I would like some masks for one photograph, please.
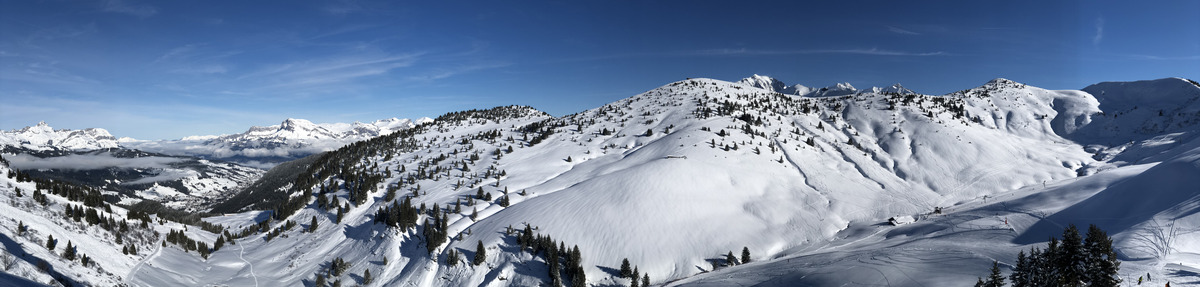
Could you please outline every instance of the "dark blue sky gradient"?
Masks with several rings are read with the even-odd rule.
[[[582,111],[688,77],[706,77],[733,81],[758,73],[790,83],[818,87],[848,82],[860,88],[900,83],[921,93],[940,94],[974,87],[998,76],[1049,89],[1079,89],[1096,82],[1174,77],[1200,78],[1200,1],[919,1],[818,1],[545,1],[27,1],[0,1],[0,129],[14,129],[44,121],[58,128],[104,127],[116,135],[147,139],[179,138],[186,135],[236,133],[254,125],[271,125],[290,117],[322,122],[370,121],[381,118],[434,116],[450,111],[513,104],[531,105],[557,116]]]

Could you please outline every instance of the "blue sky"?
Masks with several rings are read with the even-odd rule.
[[[189,135],[238,133],[253,125],[272,125],[290,117],[322,122],[372,121],[377,119],[431,117],[450,111],[513,104],[530,105],[557,116],[582,111],[688,77],[706,77],[734,81],[755,73],[772,76],[788,83],[819,87],[847,81],[859,88],[900,83],[921,93],[938,94],[972,88],[998,76],[1050,89],[1079,89],[1095,82],[1173,77],[1200,78],[1200,1],[920,1],[812,1],[620,1],[135,1],[42,1],[0,0],[0,129],[15,129],[45,121],[57,128],[104,127],[115,135],[146,139],[170,139]]]

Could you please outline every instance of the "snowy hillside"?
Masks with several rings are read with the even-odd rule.
[[[227,232],[188,230],[188,236],[204,242],[236,241],[204,258],[168,244],[127,270],[122,282],[140,286],[185,285],[310,285],[333,282],[377,286],[527,286],[580,283],[602,286],[631,284],[618,274],[624,259],[653,285],[818,285],[960,286],[972,284],[996,259],[1010,269],[1017,251],[1040,245],[1068,224],[1098,224],[1112,235],[1122,261],[1122,277],[1146,273],[1178,283],[1200,281],[1200,235],[1195,232],[1200,148],[1189,97],[1200,97],[1200,86],[1181,79],[1098,84],[1083,90],[1045,90],[999,78],[978,87],[940,96],[920,95],[899,86],[858,90],[847,84],[812,90],[758,75],[736,83],[710,79],[687,79],[577,114],[554,117],[529,107],[513,106],[450,113],[412,127],[335,149],[295,168],[295,181],[278,185],[290,195],[272,210],[227,214],[204,219],[225,227]],[[291,120],[276,128],[247,132],[314,139],[334,130]],[[753,261],[727,265],[726,254],[749,251]],[[1164,109],[1163,115],[1135,112],[1147,108]],[[888,224],[889,218],[901,218],[902,226]],[[1175,103],[1172,110],[1151,102]]]
[[[999,80],[967,93],[942,97],[877,93],[838,97],[802,98],[723,81],[700,79],[674,83],[625,100],[563,118],[455,117],[411,130],[383,146],[403,144],[407,149],[382,149],[346,163],[383,175],[376,190],[399,189],[400,198],[417,191],[413,205],[461,206],[447,216],[448,245],[434,249],[440,263],[429,262],[416,229],[405,233],[373,223],[368,215],[389,204],[377,193],[345,211],[345,228],[279,239],[307,246],[319,242],[319,248],[304,248],[254,265],[277,265],[281,262],[309,262],[309,266],[289,267],[284,274],[318,274],[329,259],[354,258],[350,266],[369,266],[374,274],[385,274],[390,283],[421,282],[438,285],[478,284],[503,278],[515,284],[535,284],[546,277],[544,258],[505,252],[487,261],[490,271],[479,272],[463,266],[436,268],[451,250],[469,254],[478,240],[497,251],[514,249],[516,239],[502,231],[529,223],[541,233],[580,247],[589,282],[596,284],[626,283],[609,273],[626,257],[658,283],[687,277],[709,269],[708,260],[744,246],[767,258],[829,239],[855,222],[881,222],[894,215],[919,214],[1021,186],[1076,177],[1082,168],[1093,163],[1091,155],[1053,133],[1052,120],[1061,114],[1050,104],[1078,94],[1048,91]],[[326,209],[313,207],[313,199],[297,199],[310,204],[290,217],[302,224],[318,214],[318,226],[335,225]],[[353,192],[344,175],[318,179],[323,186],[341,186],[333,195],[348,202]],[[272,277],[277,281],[316,280],[309,275],[301,277]],[[981,92],[1013,89],[1012,95],[986,96]],[[381,256],[389,256],[391,264],[375,264]],[[498,204],[505,195],[512,204],[506,208]],[[326,238],[352,238],[347,245]],[[262,255],[281,252],[264,246]],[[480,189],[490,201],[478,199]],[[153,273],[135,277],[155,278]],[[219,285],[225,281],[201,281]]]
[[[54,186],[53,190],[63,193],[52,193],[51,189],[26,180],[9,167],[7,161],[0,160],[0,210],[0,243],[4,247],[0,254],[0,266],[6,274],[29,280],[22,282],[0,277],[0,285],[30,286],[31,282],[50,285],[116,285],[122,283],[122,278],[159,247],[159,233],[171,229],[184,229],[182,225],[171,223],[160,224],[154,217],[148,217],[93,199],[91,194],[82,196],[74,192],[87,189],[69,186]]]
[[[258,167],[269,167],[284,161],[296,159],[309,155],[338,148],[350,143],[410,128],[416,124],[432,121],[428,118],[414,120],[390,118],[369,123],[337,123],[317,124],[301,119],[288,119],[277,125],[252,127],[245,133],[215,136],[192,136],[177,140],[145,141],[123,138],[120,143],[123,146],[148,151],[177,155],[186,155],[231,161]]]

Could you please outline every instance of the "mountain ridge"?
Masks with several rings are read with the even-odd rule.
[[[1199,153],[1196,126],[1167,116],[1106,113],[1105,101],[1081,90],[1048,90],[1000,78],[971,89],[938,96],[875,88],[834,96],[808,97],[779,93],[776,86],[698,78],[670,83],[630,97],[570,115],[555,118],[530,107],[512,106],[448,113],[429,123],[337,148],[276,178],[295,177],[294,182],[269,184],[284,199],[268,212],[252,211],[207,218],[208,222],[247,229],[234,252],[221,251],[202,261],[171,246],[146,259],[124,276],[129,284],[247,285],[260,281],[304,284],[326,273],[335,258],[350,264],[352,275],[335,275],[328,280],[359,280],[366,269],[383,285],[455,286],[495,284],[536,285],[550,281],[547,252],[531,252],[518,242],[524,226],[569,248],[578,244],[588,285],[627,285],[614,271],[624,258],[651,276],[651,284],[714,286],[741,284],[788,285],[890,284],[911,286],[971,284],[996,259],[1006,263],[1016,251],[1047,237],[1066,221],[1089,220],[1110,228],[1117,246],[1127,251],[1122,276],[1151,272],[1158,278],[1170,273],[1140,251],[1136,236],[1162,215],[1118,222],[1072,212],[1113,207],[1086,201],[1092,197],[1134,201],[1127,185],[1114,184],[1147,173],[1142,185],[1163,181],[1178,166],[1194,163]],[[1189,224],[1200,221],[1185,186],[1161,185],[1158,193],[1180,195],[1181,201],[1158,200],[1139,205],[1137,212],[1163,210]],[[1112,135],[1132,142],[1108,145],[1090,134],[1097,126],[1136,127],[1153,120],[1175,128]],[[422,207],[410,227],[395,227],[379,221],[402,203]],[[477,243],[488,250],[482,265],[450,264],[448,259],[472,255]],[[752,264],[726,264],[724,255],[743,247],[754,254]],[[917,222],[891,228],[887,218],[907,215]],[[194,229],[186,233],[209,242],[222,235]],[[1175,245],[1181,257],[1200,253],[1196,245]],[[949,270],[928,276],[908,276],[911,270]],[[1105,87],[1105,96],[1129,92]],[[1197,239],[1195,234],[1182,234],[1182,243]],[[250,264],[261,272],[248,273]]]

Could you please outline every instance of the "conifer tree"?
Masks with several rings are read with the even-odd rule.
[[[991,269],[991,274],[985,282],[985,287],[1005,287],[1005,278],[1001,275],[999,266],[997,261],[993,261],[993,265]]]
[[[559,251],[557,249],[553,244],[549,237],[545,237],[545,241],[547,246],[546,251],[546,259],[549,266],[549,276],[551,277],[553,286],[561,286],[562,282],[560,272],[560,265],[559,261],[560,257]]]
[[[744,247],[741,254],[741,263],[743,264],[748,263],[751,261],[750,254],[748,247]]]
[[[1013,287],[1031,287],[1028,280],[1029,274],[1029,261],[1024,251],[1018,253],[1016,265],[1009,277]]]
[[[318,226],[318,222],[316,216],[312,216],[308,232],[315,232]]]
[[[648,273],[644,273],[643,276],[642,281],[642,286],[646,287],[650,286],[650,279],[648,275]]]
[[[631,277],[631,282],[630,286],[633,287],[637,287],[639,286],[639,282],[638,282],[640,277],[638,268],[635,266]]]
[[[1047,282],[1045,278],[1046,276],[1046,268],[1043,263],[1044,261],[1042,250],[1036,247],[1032,247],[1028,257],[1026,277],[1028,284],[1027,286],[1037,286],[1039,282]]]
[[[386,192],[385,195],[384,201],[386,202],[394,200],[396,196],[396,192],[395,189],[389,187]]]
[[[207,260],[210,253],[210,251],[206,243],[204,242],[197,242],[196,248],[201,257]]]
[[[1077,286],[1084,278],[1084,262],[1086,257],[1083,249],[1081,236],[1074,224],[1070,224],[1063,232],[1060,248],[1059,255],[1053,263],[1058,270],[1058,275],[1061,279],[1060,286]]]
[[[364,269],[363,280],[363,285],[367,285],[373,282],[373,278],[369,270],[369,269],[365,270]]]
[[[337,210],[335,223],[340,223],[342,220],[345,211],[342,207],[338,207],[338,210]]]
[[[1046,282],[1045,284],[1057,285],[1058,283],[1057,279],[1060,278],[1058,269],[1055,263],[1060,261],[1058,259],[1061,253],[1058,239],[1054,237],[1051,237],[1046,249],[1042,253],[1042,268],[1045,281],[1040,282]]]
[[[726,262],[728,266],[733,266],[737,264],[737,259],[730,250],[726,257]]]
[[[475,254],[474,259],[472,263],[477,266],[483,264],[486,259],[486,251],[484,245],[483,245],[481,240],[478,242]]]
[[[53,237],[52,235],[48,235],[48,239],[46,241],[46,245],[47,249],[52,251],[54,250],[56,245],[56,241]]]
[[[71,241],[69,241],[67,246],[66,246],[62,256],[65,259],[72,261],[74,260],[76,256],[76,252]]]
[[[1118,274],[1120,263],[1112,246],[1112,240],[1105,232],[1093,224],[1089,228],[1084,244],[1087,255],[1085,260],[1086,280],[1091,286],[1117,286],[1121,281]]]
[[[623,278],[630,278],[631,275],[632,277],[632,270],[629,262],[627,258],[625,258],[622,263],[620,267],[620,277]]]
[[[455,249],[451,249],[447,254],[447,265],[452,266],[456,266],[458,262],[459,258],[458,257],[458,253]]]

